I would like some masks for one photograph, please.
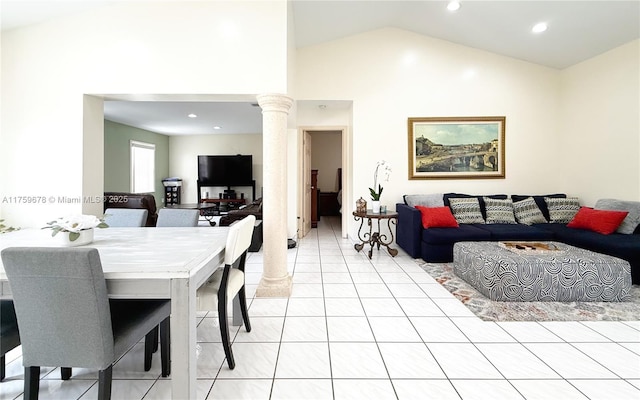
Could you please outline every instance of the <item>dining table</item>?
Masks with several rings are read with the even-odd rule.
[[[171,375],[172,399],[196,399],[197,362],[196,347],[196,291],[224,261],[224,252],[228,231],[227,227],[152,227],[95,229],[93,241],[81,247],[95,247],[99,252],[109,297],[118,298],[171,299]],[[0,250],[10,247],[59,247],[61,242],[52,237],[52,230],[32,228],[15,231],[0,235]],[[0,298],[11,298],[9,283],[0,259]]]

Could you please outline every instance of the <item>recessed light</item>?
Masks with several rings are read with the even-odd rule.
[[[219,130],[222,128],[219,126],[214,126],[213,129],[215,130]]]
[[[450,11],[457,11],[461,6],[459,1],[450,1],[447,6],[447,9]]]
[[[543,22],[541,22],[536,24],[535,24],[531,30],[534,33],[541,33],[547,30],[548,26],[547,23]]]
[[[187,117],[192,118],[197,118],[197,115],[193,113],[191,113],[187,115],[189,116]]]
[[[470,69],[465,70],[462,75],[463,79],[470,79],[474,78],[477,74],[476,70],[472,68],[468,68]]]

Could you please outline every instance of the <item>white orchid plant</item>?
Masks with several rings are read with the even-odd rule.
[[[96,228],[107,228],[108,226],[103,219],[92,215],[70,215],[72,216],[62,217],[47,223],[47,225],[41,229],[52,229],[52,236],[56,235],[60,232],[69,232],[69,241],[76,241],[80,236],[80,231]]]
[[[4,219],[0,219],[0,234],[2,234],[10,232],[17,230],[19,230],[19,228],[16,228],[9,226],[4,225]]]
[[[383,191],[383,187],[378,182],[379,174],[381,174],[381,180],[388,181],[391,171],[392,173],[391,165],[384,160],[382,160],[377,162],[374,174],[374,183],[373,188],[369,188],[371,197],[373,201],[379,201],[381,195]]]

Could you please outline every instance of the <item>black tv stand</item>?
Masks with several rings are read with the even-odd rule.
[[[252,187],[252,201],[255,201],[256,197],[256,193],[255,180],[252,180],[251,183],[242,185],[243,184],[224,186],[220,186],[208,184],[203,184],[198,179],[197,184],[197,193],[198,203],[204,202],[201,195],[201,187],[227,187],[227,190],[224,192],[231,192],[233,187]],[[230,199],[229,196],[225,198]]]
[[[231,189],[231,186],[229,186],[228,189],[224,190],[223,199],[236,199],[237,197],[235,190]],[[244,197],[243,193],[242,195],[242,199]]]

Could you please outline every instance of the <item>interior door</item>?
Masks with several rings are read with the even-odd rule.
[[[304,187],[303,212],[303,228],[302,237],[306,236],[311,229],[311,193],[312,189],[311,180],[311,137],[310,133],[305,131],[303,137],[303,165]]]

